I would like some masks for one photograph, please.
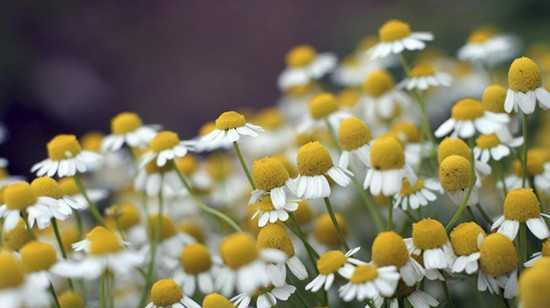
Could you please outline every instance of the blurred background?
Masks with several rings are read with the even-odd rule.
[[[361,38],[368,34],[375,34],[379,26],[388,18],[399,18],[411,23],[414,30],[434,32],[436,38],[435,45],[453,54],[465,41],[471,30],[482,25],[495,25],[504,31],[519,34],[525,42],[547,40],[550,23],[550,1],[524,0],[403,1],[377,0],[343,1],[314,0],[242,1],[205,1],[195,0],[163,1],[64,1],[12,0],[3,2],[0,14],[0,119],[9,130],[8,140],[0,146],[0,156],[8,158],[12,174],[27,174],[31,164],[46,157],[45,144],[53,135],[60,133],[82,134],[91,130],[108,131],[111,117],[120,111],[134,111],[140,114],[146,123],[161,123],[167,128],[178,131],[185,138],[191,138],[205,121],[212,120],[222,111],[243,106],[257,108],[274,104],[279,96],[276,83],[279,72],[283,69],[285,52],[297,44],[308,43],[323,51],[333,51],[340,56],[350,52]]]

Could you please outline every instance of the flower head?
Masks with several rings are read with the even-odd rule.
[[[524,271],[520,276],[518,288],[519,292],[521,306],[525,308],[538,308],[547,306],[550,300],[548,292],[541,292],[541,290],[548,290],[550,287],[550,259],[546,258],[545,260],[541,260],[533,267]]]
[[[441,163],[439,169],[439,178],[442,186],[445,191],[452,192],[462,190],[464,190],[470,186],[472,182],[472,176],[471,164],[468,160],[461,156],[457,155],[451,155],[444,159]]]
[[[495,113],[505,113],[504,107],[504,103],[506,98],[506,89],[498,84],[494,84],[485,88],[484,93],[483,91],[481,102],[486,111],[489,111]]]
[[[324,213],[316,219],[313,232],[315,239],[320,243],[328,247],[337,247],[342,244],[335,227],[328,213]],[[336,212],[335,217],[340,229],[344,236],[347,234],[348,228],[347,223],[344,217],[340,214]]]
[[[35,241],[32,241],[23,246],[20,251],[21,257],[21,262],[23,266],[27,272],[33,272],[46,271],[50,269],[57,261],[57,253],[53,246],[47,243]]]
[[[341,122],[338,132],[339,141],[341,146],[343,150],[348,151],[352,151],[361,147],[369,143],[371,139],[371,133],[367,125],[363,121],[356,117],[349,117]]]
[[[478,242],[479,236],[485,237],[486,233],[479,225],[474,222],[467,222],[459,225],[455,227],[452,231],[450,235],[451,241],[455,254],[459,256],[465,256],[470,255],[479,251]]]
[[[494,233],[486,237],[480,245],[480,262],[481,268],[485,273],[494,277],[498,277],[511,272],[518,266],[518,257],[516,248],[511,240],[502,234]]]

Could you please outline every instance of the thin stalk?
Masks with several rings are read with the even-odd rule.
[[[377,232],[384,230],[384,225],[385,225],[381,216],[378,210],[375,205],[371,201],[365,190],[361,187],[361,185],[353,175],[351,178],[354,185],[359,193],[360,196],[370,215],[377,230]]]
[[[233,142],[233,144],[236,155],[237,155],[243,170],[253,190],[256,190],[256,187],[252,177],[245,161],[237,141]]]
[[[460,217],[462,213],[467,206],[468,201],[473,190],[475,183],[474,183],[472,184],[471,184],[467,191],[467,192],[462,201],[462,202],[455,212],[446,226],[446,231],[449,231],[450,229]]]
[[[502,159],[496,163],[496,169],[497,176],[502,185],[503,193],[504,191],[504,196],[506,196],[508,192],[508,190],[504,176],[504,162]]]
[[[490,226],[493,222],[491,218],[486,212],[483,208],[479,202],[478,204],[477,202],[476,207],[485,221],[486,221]]]
[[[343,245],[347,251],[351,249],[350,248],[347,243],[345,239],[344,235],[338,223],[331,204],[330,200],[327,196],[324,200],[325,205],[333,224],[336,230],[337,235]]]
[[[308,242],[305,235],[300,226],[296,220],[294,216],[294,213],[289,213],[290,220],[291,220],[294,225],[294,227],[289,229],[301,240],[307,251],[311,262],[314,265],[319,257],[319,255],[315,250]],[[317,271],[316,267],[315,266],[315,271]]]
[[[35,240],[36,238],[36,237],[28,221],[28,216],[26,212],[27,211],[21,211],[21,213],[20,215],[24,222],[28,233],[31,238],[31,239]]]
[[[51,222],[54,232],[57,243],[62,255],[63,259],[67,259],[67,255],[64,247],[59,229],[56,218],[51,217]],[[74,285],[71,279],[67,279],[70,288],[74,290]]]
[[[81,214],[79,211],[75,211],[74,214],[76,220],[78,233],[78,238],[79,240],[82,239],[84,233],[84,229],[82,219]]]
[[[443,280],[442,283],[444,290],[447,301],[449,305],[447,306],[454,308],[455,306],[449,291],[448,284],[447,280]]]
[[[329,118],[325,118],[324,121],[329,131],[332,141],[340,153],[342,151],[337,137],[336,132],[334,128],[328,119]]]
[[[528,160],[527,150],[528,146],[527,145],[528,130],[527,115],[522,113],[522,133],[523,137],[522,156],[522,187],[526,188],[528,184],[527,179],[527,158]]]
[[[393,222],[393,206],[394,205],[390,204],[388,206],[388,214],[387,229],[388,231],[392,231],[394,227]]]
[[[88,204],[90,211],[92,214],[97,223],[104,226],[106,224],[105,223],[96,205],[90,198],[82,182],[79,174],[77,173],[73,177],[78,188]]]
[[[109,291],[109,297],[108,295],[110,308],[115,308],[115,297],[112,293],[115,287],[115,277],[113,272],[109,272],[108,276],[109,280],[109,287],[107,290],[108,293]]]
[[[106,308],[106,296],[105,292],[106,290],[105,285],[106,281],[105,273],[104,273],[100,276],[99,285],[99,307],[102,308]]]
[[[527,260],[528,256],[528,252],[526,227],[525,223],[520,223],[519,234],[518,241],[520,253],[520,259],[521,261],[520,266],[523,267],[523,265]]]
[[[49,291],[53,298],[54,302],[56,308],[61,308],[61,306],[58,299],[55,289],[52,283],[50,281],[49,286]]]
[[[3,227],[1,227],[0,230],[0,247],[3,247]],[[4,220],[3,218],[0,218],[0,226],[3,226]]]

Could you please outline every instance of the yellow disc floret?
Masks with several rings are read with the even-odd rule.
[[[215,124],[216,128],[220,130],[227,130],[245,126],[246,122],[246,119],[244,115],[235,111],[226,111],[228,112],[224,112],[216,119]]]
[[[152,286],[150,294],[152,302],[157,306],[163,307],[166,306],[170,306],[179,303],[183,297],[183,293],[180,286],[172,279],[163,279],[158,281]]]
[[[14,251],[18,250],[22,247],[28,242],[32,240],[31,236],[27,230],[25,222],[21,219],[19,219],[16,225],[12,230],[2,232],[2,243],[5,247]]]
[[[139,210],[134,204],[127,202],[123,202],[125,203],[120,203],[113,206],[108,210],[108,214],[116,221],[117,226],[123,230],[127,230],[132,227],[140,223],[141,219],[141,215]]]
[[[317,54],[315,50],[312,46],[308,45],[300,45],[295,47],[288,52],[286,56],[286,64],[290,67],[298,68],[299,67],[303,67],[308,65],[313,62]]]
[[[485,236],[486,235],[483,229],[479,225],[474,222],[467,222],[459,225],[454,228],[450,235],[451,242],[454,250],[455,254],[459,256],[467,256],[471,254],[479,251],[477,243],[478,237],[480,235]]]
[[[31,183],[31,188],[35,196],[43,196],[50,197],[55,199],[59,199],[63,197],[63,192],[58,182],[53,179],[49,177],[45,176],[46,177],[41,177],[34,179]]]
[[[60,303],[60,308],[85,308],[85,302],[81,295],[73,291],[65,291],[58,297],[59,305]]]
[[[328,213],[323,213],[325,214],[320,215],[315,222],[314,229],[313,233],[316,240],[322,244],[329,247],[337,247],[342,244],[340,238],[334,225]],[[337,212],[335,216],[338,224],[344,236],[346,235],[348,230],[346,221],[342,215]]]
[[[155,137],[151,140],[149,145],[151,150],[158,153],[164,150],[166,150],[174,147],[180,143],[180,140],[176,132],[168,131],[161,131],[155,135]]]
[[[199,224],[189,221],[191,222],[187,222],[183,223],[179,226],[179,230],[184,233],[191,235],[198,242],[204,242],[205,238],[205,235],[203,230]]]
[[[193,275],[197,275],[207,271],[211,268],[212,264],[212,260],[211,255],[208,249],[205,245],[198,243],[194,243],[189,245],[188,245],[183,248],[180,257],[180,262],[182,266],[186,273]]]
[[[383,42],[390,42],[402,39],[409,36],[411,34],[411,30],[410,25],[400,20],[392,19],[383,24],[383,25],[379,30],[379,39]]]
[[[544,165],[547,162],[545,153],[541,151],[534,149],[529,149],[527,155],[527,176],[534,176],[543,173],[545,169]],[[513,164],[514,172],[519,176],[523,175],[523,168],[521,162],[517,159]]]
[[[405,265],[409,260],[409,254],[405,243],[402,237],[398,233],[391,231],[386,232],[382,232],[377,235],[372,245],[372,260],[379,266],[395,266],[399,268]]]
[[[518,288],[521,305],[522,308],[548,308],[550,304],[550,293],[546,291],[550,289],[550,259],[543,261],[539,261],[534,267],[527,269],[520,275]]]
[[[74,178],[72,177],[67,177],[59,180],[59,184],[62,190],[64,195],[71,196],[73,196],[81,193],[81,192]]]
[[[451,117],[456,120],[463,121],[475,120],[476,119],[482,117],[484,113],[484,109],[482,105],[479,101],[474,99],[467,98],[459,101],[455,103],[455,104],[452,108]]]
[[[257,239],[257,247],[260,249],[264,249],[268,248],[281,250],[286,253],[288,257],[292,257],[295,253],[293,244],[291,239],[286,229],[282,225],[278,224],[269,224],[262,228],[258,234]]]
[[[20,263],[17,259],[15,255],[5,250],[0,251],[0,290],[15,288],[21,285],[24,280],[24,276],[23,269]]]
[[[204,308],[235,308],[235,306],[228,299],[221,295],[217,293],[212,293],[208,295],[203,299],[202,306]]]
[[[283,115],[276,107],[272,107],[264,110],[256,116],[256,121],[259,125],[265,129],[271,130],[275,130],[279,128],[284,124],[285,120]]]
[[[322,93],[315,96],[310,100],[309,105],[309,110],[310,114],[313,119],[322,119],[327,117],[334,112],[338,110],[338,104],[333,94],[327,93]]]
[[[402,181],[401,192],[400,190],[400,195],[404,196],[408,196],[414,194],[418,192],[424,188],[424,179],[420,178],[419,177],[415,183],[412,186],[407,177],[404,177]]]
[[[311,221],[313,214],[313,212],[311,208],[307,202],[302,200],[298,204],[298,208],[293,214],[296,220],[299,225],[303,225],[307,224]]]
[[[98,132],[90,132],[88,133],[87,133],[81,137],[81,143],[82,149],[98,153],[101,151],[101,147],[104,136],[102,133]]]
[[[507,219],[521,222],[525,222],[530,219],[534,218],[538,218],[540,215],[540,203],[532,189],[528,188],[518,188],[508,192],[504,201],[504,217]]]
[[[3,194],[3,198],[6,205],[8,209],[13,210],[22,210],[36,203],[37,199],[31,188],[30,184],[20,181],[22,182],[18,182],[10,184],[4,189]]]
[[[50,244],[42,242],[35,241],[31,241],[21,248],[20,252],[21,256],[21,261],[24,268],[27,272],[31,272],[46,271],[50,269],[57,261],[57,254],[55,248]]]
[[[111,129],[112,133],[117,134],[124,134],[129,133],[134,131],[142,126],[142,121],[140,117],[136,113],[130,112],[124,112],[115,116],[111,121]]]
[[[304,145],[300,148],[297,155],[298,168],[300,175],[311,176],[321,175],[327,172],[333,165],[331,157],[327,149],[322,145],[316,141],[315,142],[311,142]]]
[[[405,121],[395,123],[390,130],[398,134],[399,139],[405,142],[413,143],[417,143],[421,141],[422,134],[420,129],[416,123]]]
[[[543,258],[544,257],[550,257],[550,241],[548,238],[543,244],[541,250]]]
[[[265,191],[269,191],[275,188],[284,186],[289,179],[289,175],[286,169],[283,164],[279,160],[272,157],[268,157],[254,161],[252,168],[252,176],[257,187],[257,188]]]
[[[363,89],[366,93],[368,95],[372,97],[379,97],[381,96],[390,90],[394,88],[395,82],[393,78],[388,71],[384,70],[375,70],[368,74],[367,78],[363,84]]]
[[[540,70],[538,66],[534,61],[527,57],[521,57],[514,60],[510,66],[508,74],[508,83],[510,88],[515,91],[524,92],[532,91],[541,86],[541,77]]]
[[[485,43],[494,36],[494,31],[483,29],[481,29],[476,31],[472,32],[468,38],[468,43],[479,44]]]
[[[390,137],[382,137],[374,140],[371,147],[370,154],[370,158],[372,165],[375,169],[382,170],[400,169],[404,166],[405,162],[405,158],[404,151],[402,146],[396,138]]]
[[[496,134],[489,134],[485,135],[480,135],[476,140],[476,146],[482,149],[490,149],[497,146],[501,143],[500,140]]]
[[[75,135],[58,135],[48,142],[47,147],[48,155],[51,160],[62,160],[73,157],[77,155],[81,152],[81,147]]]
[[[341,251],[337,250],[332,250],[327,252],[326,252],[320,256],[316,263],[318,271],[322,275],[326,275],[336,273],[340,268],[346,264],[347,258]]]
[[[340,107],[344,107],[351,108],[357,105],[359,101],[360,97],[360,93],[358,89],[352,88],[348,88],[350,89],[345,89],[338,93],[337,100],[338,103]]]
[[[223,240],[220,246],[220,254],[225,264],[235,270],[256,260],[258,256],[258,251],[254,239],[249,235],[245,233],[235,233],[230,235]]]
[[[199,164],[198,160],[192,155],[189,154],[185,156],[174,160],[175,164],[179,171],[188,176],[192,175],[198,170]]]
[[[430,66],[425,64],[418,64],[411,70],[410,75],[413,77],[420,77],[431,76],[435,74],[435,70]]]
[[[177,234],[177,229],[173,221],[169,216],[165,215],[160,216],[157,214],[150,215],[148,220],[147,229],[149,237],[153,239],[158,236],[161,241],[172,237]],[[159,230],[159,222],[160,224],[160,233]]]
[[[412,231],[412,236],[415,247],[416,247],[422,250],[427,250],[437,248],[442,246],[449,241],[445,228],[439,221],[429,218],[425,218],[413,224]]]
[[[468,160],[461,156],[457,155],[451,155],[443,160],[440,165],[439,170],[439,177],[441,184],[445,191],[449,192],[453,192],[465,189],[469,187],[472,181],[472,175],[471,164]]]
[[[347,151],[351,151],[356,149],[366,144],[370,141],[371,137],[371,133],[368,127],[363,121],[353,115],[352,117],[347,118],[341,122],[338,132],[339,141],[342,148]]]
[[[461,156],[470,161],[471,161],[471,151],[467,144],[462,140],[458,138],[454,137],[447,137],[441,141],[438,147],[438,158],[439,164],[446,158],[452,155],[457,155]]]
[[[93,255],[103,255],[108,254],[115,253],[119,251],[123,248],[122,242],[118,235],[111,231],[103,227],[95,227],[86,237],[89,242],[89,253]]]
[[[495,113],[505,113],[504,107],[504,103],[506,98],[506,89],[498,84],[494,84],[489,86],[485,89],[483,93],[481,102],[485,110]]]
[[[493,233],[486,237],[480,246],[480,265],[482,270],[486,273],[492,276],[497,277],[504,275],[511,272],[516,269],[518,262],[518,257],[516,248],[511,240],[507,237],[499,233]]]
[[[367,265],[361,265],[356,267],[350,279],[350,282],[354,284],[361,284],[375,280],[378,276],[378,269],[375,265],[369,264],[365,264]]]

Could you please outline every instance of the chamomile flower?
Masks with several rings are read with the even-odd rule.
[[[537,263],[541,258],[545,258],[550,257],[550,240],[546,239],[542,244],[541,252],[537,252],[532,255],[530,259],[524,264],[526,267],[530,267]]]
[[[432,33],[426,32],[412,32],[410,25],[400,20],[392,19],[383,24],[378,33],[380,42],[370,49],[369,49],[368,53],[370,53],[372,59],[383,58],[392,54],[399,54],[405,50],[423,50],[427,44],[424,42],[433,40],[433,36]]]
[[[504,297],[508,299],[513,298],[517,292],[517,274],[518,256],[516,248],[511,240],[507,237],[499,233],[492,233],[479,242],[480,258],[480,267],[477,284],[479,291],[488,291],[492,294],[500,294],[500,288],[504,289]]]
[[[402,209],[406,211],[410,208],[414,210],[427,205],[431,202],[435,201],[437,197],[436,193],[441,193],[442,189],[439,183],[434,179],[429,179],[419,178],[412,185],[407,178],[403,178],[403,181],[400,192],[393,197],[393,204],[394,208],[400,207]]]
[[[56,174],[58,177],[73,176],[78,173],[84,173],[91,171],[99,166],[103,158],[99,154],[82,149],[80,144],[75,135],[58,135],[50,140],[47,145],[48,158],[36,164],[31,168],[31,172],[36,173],[37,176],[42,176],[46,175],[52,177]]]
[[[540,203],[532,189],[526,188],[518,188],[508,192],[504,201],[504,214],[497,219],[491,229],[498,229],[498,232],[503,234],[512,240],[514,240],[519,230],[521,223],[525,223],[527,227],[533,235],[542,240],[547,238],[550,236],[550,232],[544,218],[541,214]]]
[[[479,225],[474,222],[466,222],[455,227],[451,232],[450,237],[453,249],[457,257],[452,266],[452,272],[458,273],[463,272],[470,274],[476,273],[479,267],[478,261],[479,263],[480,254],[478,244],[479,241],[486,236],[484,231]]]
[[[442,123],[434,133],[436,137],[442,137],[451,134],[452,137],[457,136],[461,138],[469,138],[473,136],[478,132],[482,134],[489,134],[496,133],[499,128],[508,123],[509,118],[504,115],[487,112],[479,101],[471,98],[468,98],[457,101],[452,109],[451,118]]]
[[[521,137],[516,138],[509,140],[501,140],[497,134],[489,134],[485,135],[480,135],[476,140],[476,145],[474,148],[474,158],[483,162],[488,163],[492,159],[498,161],[505,157],[509,156],[511,153],[511,148],[517,148],[523,144],[523,138]]]
[[[59,303],[62,308],[85,308],[86,304],[84,298],[78,293],[74,291],[69,290],[59,294],[58,299]]]
[[[289,173],[281,161],[273,157],[266,157],[262,159],[254,161],[252,168],[252,177],[257,189],[253,191],[250,199],[250,203],[256,203],[263,195],[269,195],[275,209],[283,209],[288,205],[286,185],[290,178]]]
[[[185,295],[180,285],[175,281],[171,279],[161,279],[154,283],[151,289],[150,295],[151,301],[145,308],[200,308],[202,307],[198,304],[191,298]]]
[[[412,227],[412,238],[406,240],[410,250],[413,255],[421,256],[426,270],[435,270],[448,269],[452,267],[455,260],[455,256],[447,234],[443,225],[438,221],[430,218],[426,218],[414,223]]]
[[[519,297],[519,305],[523,308],[531,308],[546,307],[550,301],[549,293],[544,290],[548,290],[550,278],[550,258],[546,258],[540,261],[533,267],[524,271],[520,276],[518,287]]]
[[[72,201],[71,208],[76,209],[86,209],[89,205],[73,177],[67,177],[59,180],[58,182],[63,192],[63,195],[67,198],[63,198],[67,201]],[[108,197],[108,192],[103,189],[88,189],[87,187],[86,191],[88,196],[92,202],[97,202],[104,199]]]
[[[125,249],[125,244],[117,234],[103,227],[99,226],[93,229],[87,234],[85,239],[72,245],[74,250],[82,252],[86,255],[82,259],[74,260],[62,260],[53,266],[52,272],[60,276],[67,277],[81,278],[89,280],[97,279],[101,275],[107,270],[111,271],[123,277],[143,263],[143,257],[136,252]]]
[[[111,134],[106,136],[103,140],[101,146],[101,150],[105,152],[109,151],[110,152],[116,151],[120,149],[125,145],[131,148],[145,148],[156,134],[156,131],[160,128],[156,125],[143,125],[142,120],[136,113],[130,112],[122,112],[115,116],[111,121]]]
[[[429,65],[425,64],[417,64],[410,72],[410,76],[399,83],[399,86],[409,91],[425,91],[433,87],[449,87],[452,82],[452,78],[449,74],[441,72],[437,72],[434,68]]]
[[[302,146],[299,150],[297,156],[299,175],[295,178],[288,181],[288,187],[297,197],[307,199],[313,199],[324,198],[330,196],[331,190],[328,179],[329,177],[337,184],[343,187],[348,186],[351,182],[350,178],[353,174],[347,169],[334,165],[330,154],[326,148],[318,142],[311,142]]]
[[[458,58],[464,60],[489,66],[494,66],[510,59],[518,53],[519,49],[519,44],[516,38],[513,35],[496,33],[493,29],[487,28],[483,28],[472,32],[468,38],[467,43],[458,50]]]
[[[253,298],[256,297],[256,308],[263,308],[276,307],[278,301],[287,301],[290,297],[296,291],[296,287],[285,283],[276,286],[275,285],[265,288],[260,289],[254,295],[250,295],[246,293],[242,293],[232,298],[232,302],[236,305],[237,308],[248,308]]]
[[[132,203],[128,202],[121,202],[113,205],[106,210],[107,219],[112,219],[116,228],[123,232],[127,241],[132,245],[140,246],[147,241],[147,235],[145,226],[142,223],[141,211]]]
[[[369,264],[360,265],[354,268],[353,272],[349,273],[345,273],[345,277],[348,281],[344,286],[340,287],[338,291],[341,298],[347,302],[354,300],[361,302],[368,299],[374,299],[381,296],[385,297],[389,297],[393,295],[397,287],[400,277],[395,266],[379,267],[371,263]]]
[[[395,266],[400,274],[400,276],[407,286],[412,286],[423,279],[425,271],[423,267],[412,257],[410,255],[405,241],[398,233],[391,231],[386,232],[382,232],[377,235],[372,245],[372,259],[375,264],[380,267]]]
[[[302,132],[321,127],[332,129],[337,129],[343,119],[350,117],[350,114],[344,111],[339,110],[340,107],[336,98],[333,94],[327,92],[323,92],[316,95],[311,98],[308,105],[309,109],[308,115],[303,118],[297,128],[298,132]]]
[[[163,196],[172,197],[177,195],[184,196],[188,194],[187,190],[183,185],[175,168],[179,168],[180,161],[185,160],[188,155],[181,158],[174,159],[174,164],[170,164],[159,167],[155,161],[150,161],[139,170],[134,180],[134,188],[138,191],[145,192],[150,197],[157,197],[162,190]]]
[[[537,101],[542,109],[546,109],[550,108],[550,94],[542,85],[540,70],[537,64],[527,57],[521,57],[515,59],[510,66],[508,74],[508,87],[504,108],[507,113],[516,112],[520,111],[524,114],[529,114],[534,113]]]
[[[369,143],[371,139],[371,133],[367,125],[363,121],[356,117],[352,116],[342,121],[338,131],[338,140],[342,150],[342,152],[338,161],[338,165],[347,169],[350,164],[355,160],[359,161],[368,166],[369,158]]]
[[[344,254],[339,250],[330,250],[321,255],[317,261],[316,266],[320,274],[312,280],[305,288],[306,291],[316,292],[323,288],[327,291],[330,289],[335,279],[337,274],[343,277],[349,276],[354,270],[354,265],[363,265],[366,263],[352,257],[361,248],[357,247],[350,250]]]
[[[278,221],[284,222],[288,220],[289,216],[289,213],[296,211],[298,208],[298,201],[285,201],[284,206],[278,208],[272,201],[271,197],[267,196],[262,196],[254,203],[250,205],[255,208],[255,212],[251,218],[252,219],[258,218],[258,227],[263,227],[270,223],[275,223]]]
[[[381,69],[384,67],[380,61],[374,60],[358,55],[352,54],[343,59],[336,69],[334,71],[332,78],[334,82],[342,86],[349,86],[351,87],[360,85],[371,71]]]
[[[183,286],[183,291],[187,294],[194,294],[197,289],[203,294],[207,294],[213,292],[215,288],[215,279],[214,260],[209,250],[205,245],[198,243],[194,243],[186,246],[181,250],[180,261],[181,266],[174,275],[174,280]]]
[[[433,145],[429,140],[425,141],[422,140],[422,134],[421,130],[416,123],[409,121],[399,121],[392,125],[388,134],[390,136],[394,135],[402,144],[404,148],[406,164],[415,170],[420,166],[422,159],[430,156],[433,150]]]
[[[369,159],[369,167],[363,185],[364,189],[370,189],[370,193],[374,195],[382,194],[385,196],[392,196],[400,192],[404,177],[408,178],[410,182],[415,182],[416,178],[411,168],[406,164],[404,150],[398,140],[393,137],[381,137],[374,140],[370,146]]]
[[[10,184],[2,191],[4,204],[0,208],[0,217],[4,219],[3,230],[7,232],[15,228],[21,216],[28,221],[31,225],[36,222],[40,222],[40,226],[47,227],[42,223],[45,219],[49,220],[51,217],[49,211],[45,213],[36,208],[48,207],[47,203],[45,203],[35,195],[30,185],[26,182],[21,181]],[[27,213],[33,213],[33,216],[26,217]]]
[[[481,180],[482,178],[491,174],[492,170],[491,166],[486,162],[480,161],[482,160],[473,159],[470,147],[463,140],[459,138],[453,137],[447,137],[442,140],[437,149],[438,159],[440,165],[443,161],[443,160],[452,155],[458,155],[468,160],[474,164],[474,172],[476,180],[475,185],[477,187],[481,187]]]
[[[261,127],[247,122],[245,116],[235,111],[228,111],[221,114],[215,121],[215,128],[210,132],[199,139],[200,146],[212,149],[218,148],[239,141],[241,137],[245,136],[252,137],[257,137],[259,133],[261,133],[265,130]]]
[[[149,148],[140,159],[140,167],[143,168],[150,162],[154,162],[159,167],[164,167],[167,163],[176,159],[184,157],[189,152],[184,142],[180,141],[178,134],[172,131],[162,131],[157,133],[149,143]]]
[[[281,224],[269,224],[261,229],[257,237],[257,246],[261,249],[276,249],[284,252],[287,257],[285,264],[293,275],[300,280],[304,280],[308,277],[308,273],[306,267],[296,254],[292,241],[286,229]],[[283,266],[282,271],[286,271]]]
[[[5,158],[0,158],[0,189],[4,187],[9,184],[20,181],[25,179],[23,177],[10,175],[8,171],[7,170],[8,162]]]
[[[30,307],[49,307],[49,300],[47,290],[49,283],[42,280],[32,279],[25,275],[25,269],[14,253],[4,250],[0,252],[0,306],[7,308]]]
[[[48,285],[54,278],[50,271],[54,265],[58,262],[58,257],[55,248],[50,244],[44,242],[32,241],[21,248],[20,253],[21,259],[21,263],[26,272],[29,279],[40,281],[40,284],[44,285]]]
[[[536,189],[542,192],[550,192],[550,165],[547,159],[547,152],[543,149],[530,149],[527,153],[527,164],[526,169],[527,177],[532,178]],[[513,162],[513,166],[514,174],[508,176],[505,180],[507,188],[519,188],[523,186],[522,176],[524,172],[520,160],[518,159]]]
[[[202,304],[202,308],[235,308],[235,307],[231,301],[222,295],[221,295],[217,293],[211,293],[204,297]]]
[[[9,231],[2,232],[2,243],[4,247],[10,250],[15,251],[19,251],[24,245],[32,240],[32,236],[33,232],[29,232],[27,228],[26,223],[22,218],[18,219],[14,228]]]
[[[337,230],[334,225],[330,216],[328,213],[323,213],[317,217],[314,223],[313,230],[313,236],[314,240],[312,245],[316,244],[322,246],[320,250],[335,249],[339,247],[343,244]],[[335,217],[341,232],[344,237],[348,234],[348,224],[344,216],[339,213],[335,213]]]
[[[459,155],[450,155],[441,161],[439,168],[439,180],[442,187],[454,204],[461,204],[468,192],[467,192],[474,183],[471,164],[469,160]],[[474,205],[479,201],[479,196],[475,188],[473,188],[467,201],[467,205]]]
[[[278,81],[278,85],[280,89],[285,90],[297,86],[302,86],[308,84],[310,81],[319,79],[331,71],[337,65],[337,59],[333,54],[327,53],[318,53],[311,45],[299,45],[289,51],[286,56],[286,63],[287,67],[280,75]]]

